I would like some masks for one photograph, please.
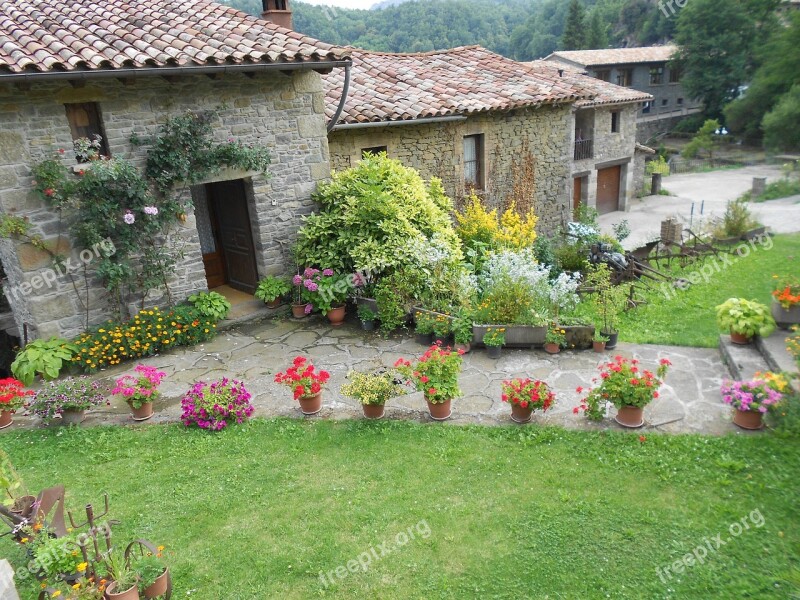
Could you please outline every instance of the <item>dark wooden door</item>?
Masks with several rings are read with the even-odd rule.
[[[599,214],[605,214],[619,210],[620,179],[621,173],[621,166],[616,166],[598,170],[597,199],[597,209]]]
[[[576,177],[572,180],[574,181],[573,190],[573,218],[577,220],[579,216],[580,212],[580,208],[582,199],[582,178]]]
[[[255,291],[258,277],[255,256],[255,251],[243,179],[207,184],[207,191],[217,243],[217,247],[221,254],[225,272],[226,281],[231,287],[250,293]]]

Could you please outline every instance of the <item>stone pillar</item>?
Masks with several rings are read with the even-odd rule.
[[[757,198],[764,194],[766,186],[766,177],[754,177],[752,185],[752,195],[753,199]]]
[[[662,189],[662,173],[653,173],[652,177],[651,190],[651,195],[659,195]]]
[[[20,600],[13,580],[14,572],[11,566],[7,560],[0,560],[0,597],[3,600]]]

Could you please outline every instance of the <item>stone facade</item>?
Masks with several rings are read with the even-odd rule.
[[[621,105],[603,105],[592,108],[581,108],[576,114],[576,128],[583,130],[580,135],[593,140],[591,157],[572,160],[572,178],[582,178],[582,203],[592,207],[597,207],[597,173],[599,169],[620,165],[621,171],[619,210],[626,210],[629,202],[634,196],[640,184],[634,182],[634,172],[633,163],[637,133],[637,104],[625,104]],[[618,132],[612,132],[612,113],[618,113]],[[592,127],[587,132],[587,123]]]
[[[568,186],[570,159],[570,142],[573,131],[571,105],[545,105],[535,109],[523,109],[507,113],[494,112],[471,116],[463,120],[435,123],[333,130],[329,137],[331,161],[335,170],[345,169],[355,164],[367,148],[386,147],[388,156],[418,170],[424,178],[439,177],[443,182],[447,193],[459,204],[465,197],[463,137],[483,134],[484,197],[490,206],[498,206],[510,192],[514,184],[515,160],[518,166],[527,150],[534,161],[535,187],[535,210],[540,219],[540,231],[552,231],[567,218],[569,210]]]
[[[321,78],[313,71],[299,70],[284,74],[266,71],[250,77],[234,74],[212,79],[203,75],[168,78],[144,77],[127,80],[97,79],[75,88],[67,82],[35,82],[20,88],[8,84],[0,86],[0,210],[25,217],[33,224],[32,233],[43,235],[49,246],[70,257],[74,266],[89,262],[91,251],[76,247],[68,238],[59,214],[40,200],[32,190],[31,165],[51,155],[58,148],[72,149],[72,138],[64,105],[71,103],[98,103],[111,156],[129,159],[142,167],[146,150],[130,143],[133,132],[143,138],[152,137],[167,118],[189,111],[217,110],[213,133],[219,142],[231,138],[268,147],[273,155],[268,179],[260,174],[220,174],[216,180],[244,177],[259,276],[283,272],[288,264],[288,250],[300,221],[298,217],[314,210],[311,195],[319,181],[329,178],[330,168]],[[20,240],[1,240],[0,257],[7,278],[3,285],[20,332],[25,324],[28,337],[71,336],[113,315],[100,281],[91,276],[92,267],[76,269],[71,275],[51,271],[51,257]],[[169,287],[173,302],[207,287],[194,211],[188,210],[187,217],[170,236],[170,242],[182,252]],[[166,299],[155,293],[148,302],[165,304]],[[182,191],[184,199],[190,199],[189,189]]]

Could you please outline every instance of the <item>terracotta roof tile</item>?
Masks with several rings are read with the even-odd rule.
[[[0,0],[0,75],[43,72],[218,64],[313,62],[346,59],[345,50],[207,0],[34,0]]]
[[[631,48],[606,49],[571,51],[558,51],[551,54],[543,60],[550,61],[563,61],[586,67],[593,66],[615,65],[657,62],[667,62],[677,50],[677,46],[671,45],[664,46],[655,46]]]
[[[530,66],[498,55],[477,46],[418,54],[404,54],[382,53],[351,49],[353,62],[350,91],[339,123],[382,122],[479,113],[496,110],[509,110],[536,105],[573,102],[587,96],[559,76],[555,68],[539,74]],[[339,103],[344,83],[344,71],[335,70],[323,77],[327,98],[326,108],[328,119],[332,118]]]
[[[631,88],[616,85],[590,76],[578,69],[571,68],[560,63],[540,60],[526,63],[538,72],[545,73],[549,71],[557,74],[560,69],[562,77],[591,98],[576,102],[577,107],[586,107],[610,104],[621,104],[647,101],[654,99],[651,94]]]

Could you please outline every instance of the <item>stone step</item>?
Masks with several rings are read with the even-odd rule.
[[[720,337],[719,347],[723,362],[726,364],[733,380],[749,380],[754,378],[756,372],[762,372],[770,370],[770,367],[762,354],[756,344],[742,345],[732,343],[729,335],[723,334]]]
[[[787,349],[788,338],[796,334],[781,330],[776,330],[773,334],[766,338],[757,338],[755,343],[771,371],[776,372],[782,372],[795,373],[799,370],[793,357]],[[792,384],[795,389],[800,393],[800,380],[795,379]]]

